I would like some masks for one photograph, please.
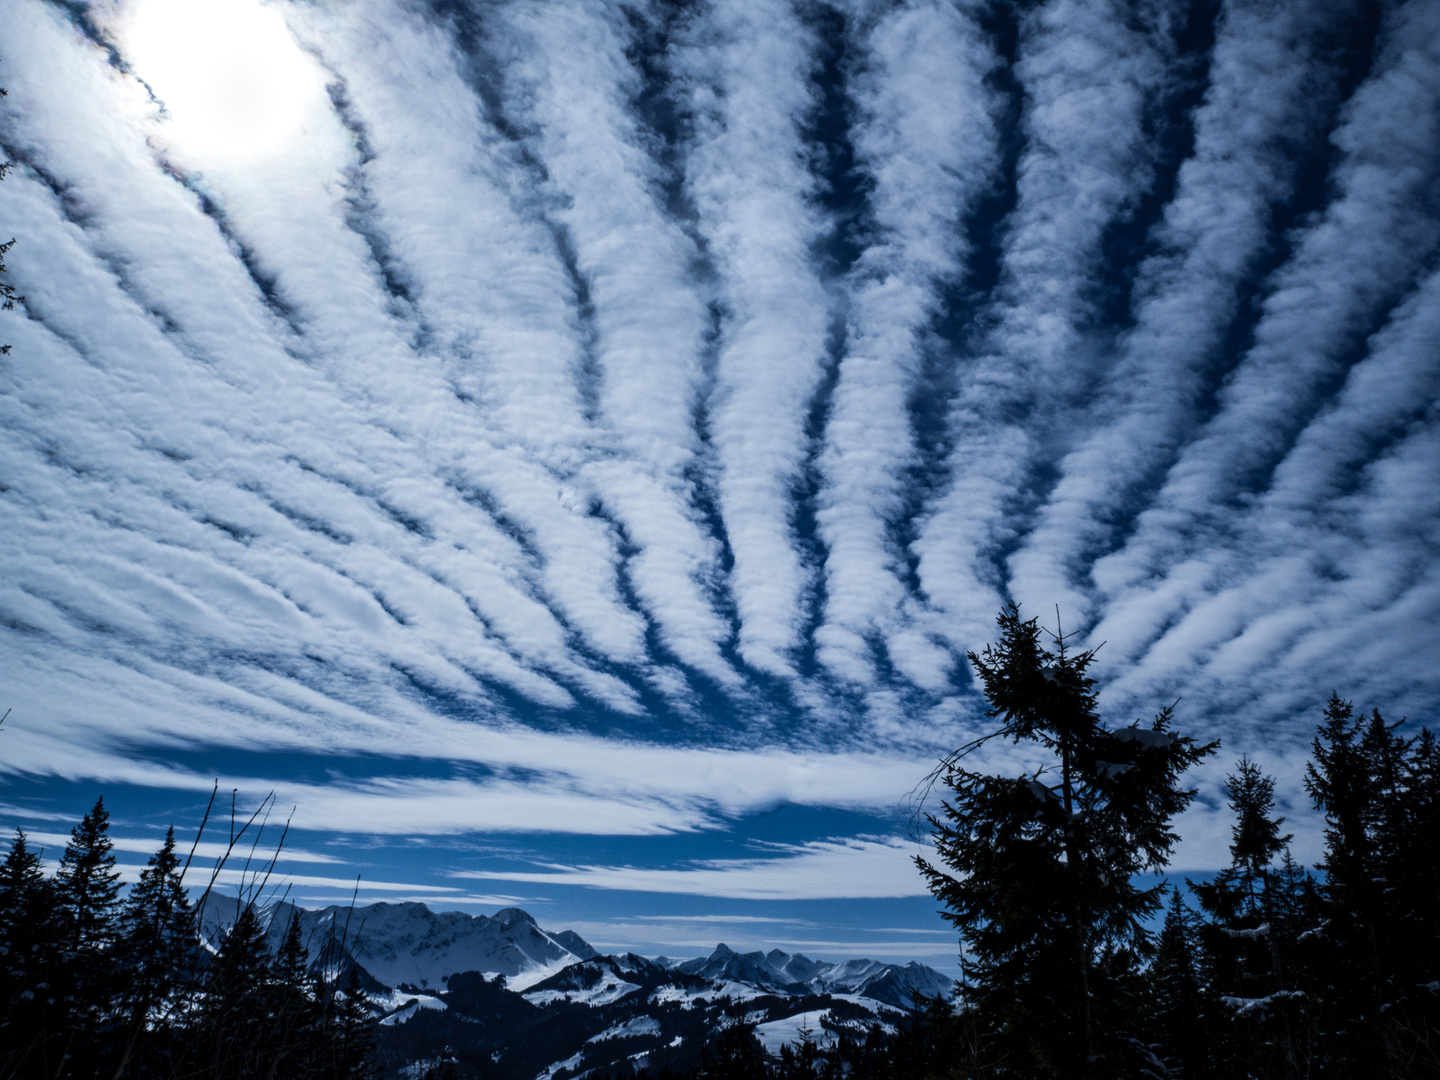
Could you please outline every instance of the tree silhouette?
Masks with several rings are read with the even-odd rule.
[[[1013,605],[999,614],[1000,642],[969,656],[1000,726],[946,758],[938,772],[949,791],[939,816],[929,816],[942,869],[919,857],[916,862],[961,938],[965,1002],[975,1011],[974,1053],[961,1075],[980,1075],[995,1069],[1032,1077],[1112,1076],[1125,1072],[1132,1057],[1150,1056],[1133,1029],[1133,992],[1140,962],[1152,949],[1145,921],[1162,907],[1165,886],[1137,886],[1134,875],[1164,866],[1176,838],[1168,823],[1194,796],[1179,786],[1180,774],[1217,748],[1171,732],[1171,710],[1163,708],[1149,727],[1106,728],[1101,722],[1089,670],[1095,652],[1071,653],[1058,630],[1046,649],[1037,619],[1023,620]],[[1021,745],[1046,761],[1025,775],[994,775],[963,769],[962,760],[995,738]]]

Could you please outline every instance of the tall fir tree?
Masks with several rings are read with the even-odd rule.
[[[1326,819],[1322,930],[1327,953],[1318,992],[1324,999],[1322,1058],[1330,1075],[1365,1074],[1380,1077],[1440,1076],[1440,971],[1436,958],[1440,927],[1433,877],[1421,848],[1435,833],[1434,739],[1426,730],[1414,741],[1402,738],[1378,711],[1357,718],[1351,703],[1331,694],[1306,771],[1306,788]]]
[[[114,998],[120,983],[114,948],[118,929],[120,878],[109,834],[109,816],[100,797],[74,830],[66,846],[54,882],[59,932],[59,958],[54,975],[72,1014],[67,1022],[73,1029],[90,1031],[93,1037],[83,1041],[73,1040],[67,1072],[72,1075],[88,1075],[98,1069],[112,1047]]]
[[[241,1080],[268,1075],[274,1035],[270,1012],[271,990],[271,958],[261,917],[253,903],[242,904],[235,922],[229,929],[206,974],[200,1006],[192,1014],[188,1037],[195,1058],[194,1072],[211,1080]]]
[[[1037,620],[1023,620],[1014,606],[999,613],[1000,642],[970,657],[991,705],[987,715],[1001,725],[942,762],[943,781],[950,790],[939,815],[929,817],[942,869],[919,857],[916,863],[961,936],[965,1002],[975,1011],[973,1054],[959,1066],[959,1075],[1006,1074],[1031,1077],[1118,1077],[1154,1068],[1138,1032],[1138,960],[1152,949],[1146,922],[1163,904],[1164,885],[1140,887],[1136,874],[1163,866],[1176,839],[1169,822],[1194,796],[1178,784],[1183,772],[1217,748],[1171,732],[1171,712],[1164,708],[1149,727],[1108,728],[1100,722],[1090,669],[1094,651],[1071,654],[1058,632],[1046,649]],[[966,754],[999,737],[1049,757],[1048,765],[1020,777],[988,775],[961,767]]]
[[[1229,1013],[1231,1022],[1216,1026],[1216,1058],[1232,1072],[1295,1080],[1302,1074],[1303,1055],[1297,1045],[1296,1031],[1306,1025],[1306,996],[1296,987],[1291,962],[1303,917],[1289,891],[1300,871],[1288,856],[1289,835],[1280,835],[1284,819],[1275,815],[1274,780],[1247,757],[1242,757],[1224,784],[1229,807],[1235,816],[1230,847],[1231,863],[1210,881],[1190,884],[1206,919],[1200,933],[1209,999]],[[1277,875],[1273,863],[1283,855],[1288,875]]]
[[[64,852],[55,880],[57,899],[64,928],[66,947],[78,956],[99,957],[114,943],[119,909],[120,873],[116,871],[113,844],[109,837],[109,816],[100,797],[96,804],[75,828]]]
[[[313,1075],[318,1066],[322,1031],[319,1014],[313,999],[307,965],[308,950],[304,943],[299,910],[293,910],[273,964],[271,1013],[276,1031],[275,1063],[278,1071],[288,1076],[301,1077]]]
[[[182,870],[171,827],[160,849],[151,857],[125,901],[116,951],[123,977],[117,1003],[122,1033],[119,1043],[117,1075],[163,1075],[178,1055],[176,1024],[177,998],[196,986],[198,962],[195,921],[182,881]]]
[[[374,1027],[359,968],[352,963],[348,967],[343,984],[336,995],[322,1075],[325,1080],[375,1080],[377,1073],[375,1058]]]
[[[59,934],[53,884],[43,876],[41,854],[30,847],[25,833],[18,829],[0,871],[0,1011],[0,1077],[54,1076],[64,1055],[64,1034],[71,1020],[70,1005],[56,977],[61,967],[58,945]]]
[[[1146,975],[1149,1003],[1149,1042],[1165,1067],[1166,1076],[1175,1080],[1205,1080],[1215,1074],[1213,1026],[1214,1018],[1205,999],[1198,950],[1196,915],[1187,905],[1179,889],[1173,889],[1153,958]]]

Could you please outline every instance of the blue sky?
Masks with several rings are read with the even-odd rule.
[[[0,706],[0,819],[56,844],[102,791],[128,862],[140,863],[167,823],[193,831],[213,786],[294,817],[282,873],[300,902],[404,897],[482,912],[511,902],[606,945],[692,955],[717,941],[949,964],[955,945],[908,860],[923,844],[905,801],[938,756],[985,726],[966,660],[1010,599],[1100,650],[1101,704],[1118,725],[1179,699],[1180,726],[1226,746],[1193,780],[1176,869],[1202,871],[1225,860],[1224,771],[1244,752],[1273,772],[1304,862],[1320,842],[1299,778],[1320,705],[1331,690],[1419,725],[1440,703],[1440,182],[1440,3],[803,2],[650,3],[351,0],[2,0],[0,146],[17,167],[0,188],[11,278],[27,302],[0,320],[0,535]],[[1020,750],[993,748],[996,769],[1027,764]]]

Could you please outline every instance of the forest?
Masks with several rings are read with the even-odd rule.
[[[1149,724],[1109,729],[1099,719],[1089,652],[1074,654],[1013,608],[1001,613],[999,642],[970,660],[985,688],[993,729],[944,759],[930,779],[941,796],[929,816],[936,856],[917,865],[959,936],[961,975],[953,1002],[935,998],[896,1026],[820,1045],[809,1037],[767,1057],[740,1009],[697,1052],[694,1079],[751,1077],[904,1080],[927,1078],[1391,1078],[1440,1077],[1440,748],[1428,727],[1413,734],[1332,694],[1318,723],[1302,783],[1326,822],[1323,859],[1311,870],[1295,863],[1275,800],[1276,779],[1243,756],[1227,775],[1225,790],[1233,819],[1229,866],[1200,880],[1142,882],[1165,868],[1177,838],[1170,821],[1195,795],[1180,785],[1186,770],[1220,749],[1177,732],[1168,707]],[[303,942],[296,919],[271,953],[261,887],[246,891],[231,925],[212,941],[200,933],[211,888],[192,899],[173,830],[123,895],[102,799],[75,828],[53,875],[44,873],[41,855],[18,830],[0,869],[0,1078],[60,1077],[275,1078],[359,1080],[380,1075],[375,1011],[342,940]],[[971,755],[997,738],[1034,750],[1043,764],[1019,777],[970,771]],[[486,1073],[442,1056],[419,1076],[466,1078]]]

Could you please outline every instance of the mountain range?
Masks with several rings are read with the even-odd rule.
[[[267,909],[272,946],[278,943],[292,917],[298,915],[314,966],[355,965],[380,1020],[378,1044],[385,1077],[419,1076],[428,1064],[447,1059],[458,1080],[566,1080],[586,1072],[619,1073],[646,1068],[691,1069],[713,1031],[743,1017],[772,1052],[804,1031],[821,1043],[847,1035],[862,1039],[875,1025],[888,1032],[923,997],[949,996],[953,981],[935,969],[913,962],[901,966],[861,958],[836,964],[778,950],[739,953],[721,943],[707,956],[688,959],[648,958],[629,953],[603,955],[572,930],[547,931],[520,908],[506,908],[491,916],[432,911],[420,902],[312,909],[277,902]],[[209,947],[217,948],[238,910],[239,900],[210,898],[203,913],[202,929]]]

